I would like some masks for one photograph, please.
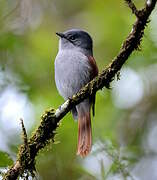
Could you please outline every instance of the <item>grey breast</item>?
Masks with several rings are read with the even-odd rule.
[[[90,76],[91,68],[89,64],[88,58],[82,53],[78,51],[70,50],[60,50],[57,55],[56,59],[55,60],[55,79],[57,88],[61,96],[65,99],[66,99],[73,96],[72,95],[77,93],[82,87],[90,81]]]

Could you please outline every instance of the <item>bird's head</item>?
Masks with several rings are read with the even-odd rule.
[[[91,36],[85,31],[78,29],[73,29],[66,31],[62,33],[57,33],[59,32],[55,33],[60,37],[59,49],[70,49],[74,48],[83,50],[88,52],[88,51],[92,53],[93,44]]]

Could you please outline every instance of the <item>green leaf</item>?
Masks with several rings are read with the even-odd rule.
[[[0,151],[0,167],[5,167],[10,165],[13,164],[13,161],[7,153],[5,152]]]

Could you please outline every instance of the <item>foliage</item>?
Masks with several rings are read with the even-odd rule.
[[[9,155],[5,152],[0,151],[0,167],[6,167],[12,165],[13,161]]]

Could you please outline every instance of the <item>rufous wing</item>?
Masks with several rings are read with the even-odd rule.
[[[97,76],[99,71],[95,60],[93,56],[88,56],[88,59],[90,64],[92,68],[91,75],[91,80]],[[92,108],[93,116],[95,116],[95,104],[96,94],[93,94],[91,98],[92,104]]]

